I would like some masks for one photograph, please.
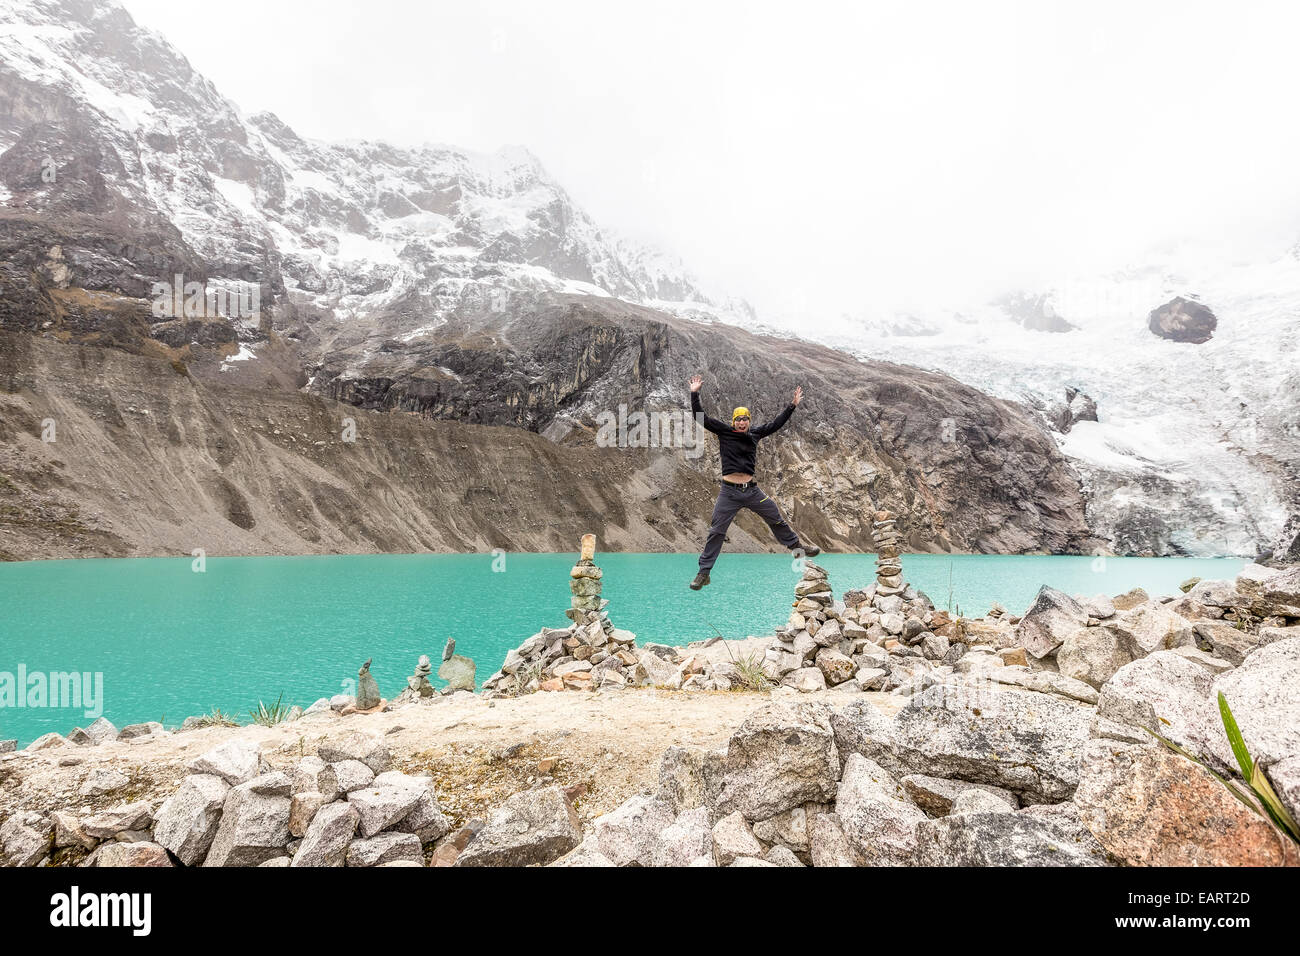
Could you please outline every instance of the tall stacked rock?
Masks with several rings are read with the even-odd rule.
[[[901,594],[905,587],[902,575],[900,544],[902,539],[896,528],[896,516],[891,512],[882,510],[875,512],[872,527],[873,538],[877,549],[877,570],[876,593],[882,596]]]
[[[485,680],[482,688],[491,694],[515,695],[535,691],[581,690],[607,685],[624,686],[645,681],[646,676],[635,649],[635,634],[615,628],[606,610],[609,602],[601,597],[603,571],[594,563],[595,535],[587,534],[582,537],[580,557],[570,573],[571,606],[564,613],[573,623],[566,628],[544,628],[508,653],[500,671]]]

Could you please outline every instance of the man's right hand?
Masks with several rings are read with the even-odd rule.
[[[702,385],[702,376],[696,374],[690,381],[690,392],[698,392]]]

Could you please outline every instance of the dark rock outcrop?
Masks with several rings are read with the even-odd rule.
[[[1210,309],[1198,302],[1180,297],[1176,297],[1150,313],[1148,327],[1154,334],[1172,341],[1199,344],[1209,341],[1217,327],[1217,317]]]

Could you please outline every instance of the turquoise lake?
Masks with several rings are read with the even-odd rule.
[[[480,681],[498,668],[506,652],[543,626],[564,627],[572,554],[508,554],[502,559],[474,554],[208,558],[204,573],[192,572],[190,557],[0,563],[0,679],[14,684],[21,665],[27,674],[77,671],[103,674],[103,715],[118,725],[158,719],[169,725],[215,708],[245,716],[260,701],[304,705],[338,692],[368,657],[385,698],[400,691],[422,653],[437,661],[447,637],[456,637],[458,652],[476,659]],[[685,587],[696,570],[695,554],[600,554],[610,615],[617,626],[635,632],[639,642],[685,643],[721,634],[727,637],[768,634],[785,621],[798,573],[786,555],[723,554],[709,587],[697,593]],[[908,555],[904,557],[905,576],[942,608],[951,603],[969,615],[982,615],[994,600],[1021,614],[1042,583],[1079,594],[1117,594],[1139,585],[1153,595],[1173,593],[1186,577],[1232,578],[1245,562],[1235,559]],[[48,731],[66,732],[89,721],[80,709],[0,707],[0,739],[17,737],[20,746]],[[873,555],[821,555],[837,594],[873,580]]]

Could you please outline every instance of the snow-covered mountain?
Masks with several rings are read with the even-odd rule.
[[[963,312],[858,316],[849,331],[826,337],[833,344],[866,355],[939,370],[997,396],[1025,402],[1040,410],[1062,449],[1083,476],[1090,527],[1123,553],[1248,554],[1293,539],[1300,510],[1300,249],[1292,248],[1267,261],[1232,265],[1219,254],[1164,253],[1125,273],[1081,278],[1050,290],[1010,296]],[[1152,331],[1149,314],[1178,297],[1205,305],[1218,322],[1207,342],[1176,341]]]
[[[166,358],[196,377],[244,385],[300,388],[366,406],[463,417],[461,377],[480,374],[475,421],[507,421],[543,430],[589,382],[569,368],[616,351],[601,331],[538,344],[505,335],[519,316],[546,316],[566,329],[587,319],[556,319],[558,295],[630,303],[691,320],[771,333],[782,327],[862,355],[942,371],[987,393],[1031,404],[1082,477],[1090,528],[1122,553],[1248,554],[1300,529],[1297,317],[1300,313],[1300,263],[1294,250],[1262,264],[1232,266],[1156,259],[1131,272],[1016,294],[960,312],[860,316],[838,333],[806,316],[763,323],[745,301],[704,287],[678,259],[611,234],[594,223],[530,153],[516,146],[485,155],[450,146],[399,147],[377,142],[326,143],[302,138],[271,113],[243,114],[159,35],[140,26],[113,0],[0,0],[0,324]],[[150,314],[157,286],[179,275],[209,288],[251,283],[260,291],[260,308],[253,316]],[[1207,342],[1170,341],[1150,329],[1147,315],[1177,296],[1206,305],[1218,320]],[[1032,548],[1031,535],[996,547]],[[994,541],[984,531],[961,540]]]
[[[52,215],[112,214],[134,229],[172,228],[209,272],[201,280],[242,280],[264,284],[264,301],[277,302],[282,292],[297,293],[300,304],[345,316],[371,313],[418,298],[423,322],[450,312],[461,300],[507,289],[539,289],[615,296],[664,308],[732,308],[712,304],[679,262],[606,234],[578,207],[527,150],[512,146],[488,155],[436,144],[409,149],[377,142],[323,143],[304,139],[271,114],[244,115],[155,33],[139,27],[117,3],[86,0],[0,0],[0,81],[12,106],[0,129],[0,154],[27,131],[22,156],[10,156],[0,171],[0,199],[11,210]],[[70,190],[58,184],[87,168],[95,170],[88,189]],[[44,124],[46,135],[33,143],[32,124]]]

